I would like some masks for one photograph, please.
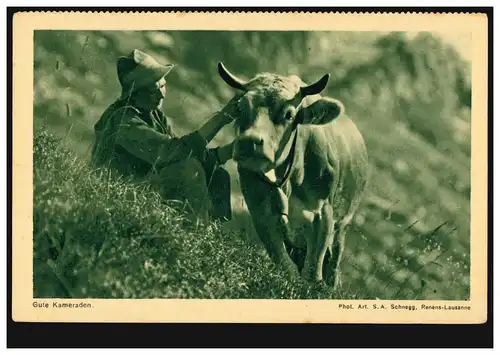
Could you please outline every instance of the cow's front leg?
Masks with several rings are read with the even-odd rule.
[[[286,249],[284,242],[288,232],[288,218],[284,215],[279,216],[271,215],[265,219],[261,219],[258,221],[254,220],[254,222],[256,229],[272,260],[276,263],[284,268],[289,276],[294,277],[300,276],[297,266],[290,257]]]
[[[289,225],[287,216],[288,202],[282,191],[275,187],[267,183],[252,177],[249,173],[240,171],[241,186],[244,197],[256,231],[260,239],[264,245],[271,259],[277,264],[282,266],[290,276],[295,277],[300,275],[296,265],[290,257],[286,249],[284,242],[289,232]]]

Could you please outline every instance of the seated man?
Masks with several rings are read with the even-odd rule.
[[[136,49],[127,57],[120,57],[117,62],[117,73],[122,89],[122,96],[107,108],[95,125],[95,138],[92,150],[92,162],[98,166],[107,166],[123,175],[133,177],[135,181],[149,181],[165,199],[174,199],[187,201],[194,215],[206,221],[210,212],[215,219],[231,219],[230,192],[230,180],[228,172],[221,167],[232,156],[232,144],[213,149],[206,149],[207,145],[222,127],[232,121],[230,113],[235,111],[233,100],[198,130],[182,137],[174,137],[166,117],[160,109],[166,92],[165,77],[174,65],[161,65],[150,56]]]

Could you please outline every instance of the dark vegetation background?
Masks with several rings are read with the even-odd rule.
[[[209,31],[131,32],[37,31],[34,40],[34,117],[35,121],[34,164],[34,280],[36,297],[103,297],[294,298],[467,299],[469,295],[470,249],[470,112],[471,98],[470,65],[450,46],[428,32],[419,34],[359,32],[215,32]],[[185,134],[198,126],[232,97],[233,91],[218,77],[216,63],[222,60],[229,69],[243,77],[249,78],[261,71],[300,75],[306,83],[315,81],[326,72],[333,74],[324,94],[340,99],[364,136],[369,152],[372,175],[368,191],[350,232],[342,266],[344,289],[335,293],[326,287],[302,282],[287,282],[280,270],[271,263],[256,239],[239,192],[237,176],[233,174],[235,221],[224,225],[215,224],[203,229],[186,223],[174,202],[163,206],[154,192],[90,170],[86,165],[94,124],[106,107],[118,97],[120,91],[115,69],[116,57],[128,54],[134,47],[151,53],[158,61],[177,65],[168,77],[168,89],[164,107],[177,134]],[[217,138],[213,145],[230,141],[233,131],[229,126]],[[234,173],[234,164],[230,162],[226,167]]]

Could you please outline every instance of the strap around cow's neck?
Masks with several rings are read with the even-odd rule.
[[[287,182],[290,177],[294,163],[295,159],[295,154],[298,135],[297,129],[293,129],[295,130],[291,133],[294,135],[292,144],[288,155],[281,165],[281,166],[285,166],[285,172],[283,176],[280,181],[272,181],[268,178],[262,173],[258,173],[254,172],[253,174],[258,178],[263,181],[275,187],[280,188]]]
[[[283,176],[280,182],[274,182],[274,185],[280,188],[287,182],[290,177],[294,163],[295,160],[296,142],[297,144],[298,132],[296,128],[293,133],[294,135],[293,141],[288,155],[282,165],[286,166],[284,175]]]

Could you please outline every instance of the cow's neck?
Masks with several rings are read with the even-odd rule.
[[[294,161],[295,152],[298,133],[297,130],[299,128],[295,128],[288,133],[288,137],[286,140],[286,142],[279,150],[276,157],[276,163],[273,169],[270,170],[264,174],[266,179],[272,184],[278,187],[282,187],[286,182],[290,176]]]

